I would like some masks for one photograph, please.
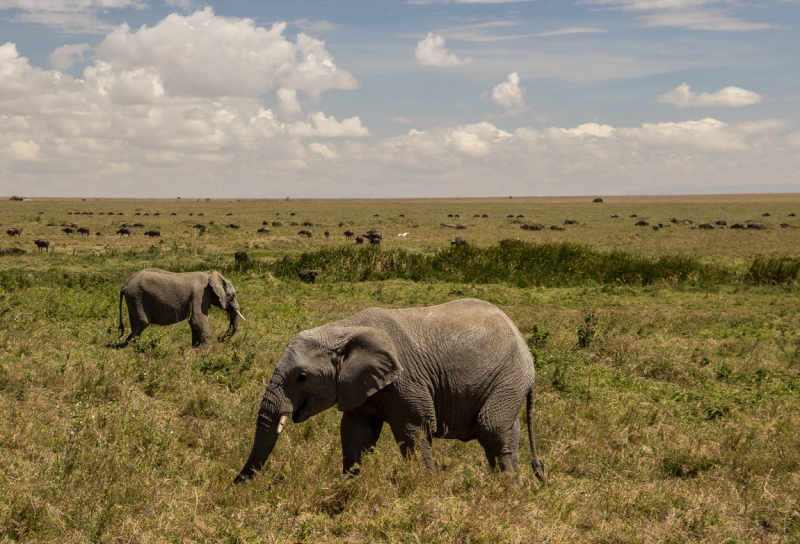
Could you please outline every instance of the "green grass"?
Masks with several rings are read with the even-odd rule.
[[[26,217],[10,204],[39,205],[55,218],[80,207],[123,208],[129,221],[133,210],[162,208],[163,243],[141,239],[73,239],[53,253],[0,257],[0,541],[41,542],[93,541],[322,542],[766,542],[800,542],[800,307],[797,288],[797,252],[770,251],[771,236],[796,236],[792,231],[751,232],[674,230],[668,248],[659,233],[631,230],[639,244],[616,244],[619,224],[597,224],[594,242],[585,231],[566,232],[575,239],[524,239],[525,243],[502,248],[496,242],[517,231],[502,219],[466,236],[487,241],[452,250],[440,232],[441,212],[466,203],[421,201],[416,239],[358,248],[337,239],[301,239],[272,233],[268,239],[227,229],[202,235],[166,215],[166,204],[141,201],[87,203],[58,201],[41,203],[0,203],[0,222],[9,226]],[[534,427],[549,481],[541,486],[532,475],[526,440],[521,447],[522,485],[490,471],[478,443],[437,440],[434,445],[435,474],[429,476],[418,461],[404,462],[387,428],[359,478],[343,479],[336,409],[287,427],[261,476],[242,486],[229,485],[249,454],[260,396],[285,346],[298,331],[343,318],[369,306],[402,307],[436,304],[463,297],[478,297],[500,306],[520,328],[536,360],[537,374]],[[118,288],[129,274],[150,265],[175,270],[220,270],[235,284],[246,320],[231,341],[192,351],[188,324],[149,328],[135,345],[116,351]],[[399,213],[412,214],[402,201],[342,201],[314,207],[333,221],[353,219],[364,227],[380,219],[385,237]],[[759,216],[768,202],[715,204],[703,201],[708,217]],[[181,202],[180,206],[207,205],[204,220],[222,224],[231,206],[237,222],[247,223],[235,206],[256,208],[256,203]],[[625,202],[626,206],[669,219],[696,204],[678,201],[662,203]],[[470,201],[468,205],[500,217],[517,210],[514,202]],[[552,214],[581,218],[595,207],[566,203]],[[323,270],[316,284],[304,284],[295,277],[298,267]],[[227,328],[226,315],[213,308],[210,315],[213,336]],[[709,253],[682,251],[697,241],[697,235],[707,238]],[[235,266],[232,250],[247,249],[251,263]]]

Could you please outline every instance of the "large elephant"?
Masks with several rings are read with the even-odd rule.
[[[478,439],[492,468],[517,472],[520,429],[518,414],[523,404],[527,405],[527,431],[531,446],[534,474],[543,479],[543,464],[537,459],[532,428],[534,364],[526,343],[510,319],[494,305],[475,299],[463,299],[432,307],[401,309],[370,308],[343,320],[301,332],[293,339],[278,363],[261,402],[252,450],[236,481],[250,478],[261,469],[272,451],[289,415],[296,424],[336,404],[343,414],[340,428],[344,473],[357,473],[363,454],[375,446],[386,421],[405,457],[418,448],[427,469],[432,471],[431,438]]]
[[[126,299],[131,327],[131,332],[121,346],[126,345],[134,338],[140,335],[149,324],[166,325],[174,324],[189,318],[192,335],[192,346],[197,347],[208,342],[210,338],[208,311],[211,305],[225,310],[229,316],[229,327],[225,333],[218,338],[220,342],[236,334],[240,316],[243,320],[235,290],[231,282],[215,271],[210,274],[202,272],[174,273],[154,268],[148,268],[135,273],[126,280],[120,291],[119,311],[120,319],[119,325],[120,337],[124,334],[124,326],[122,316],[122,297]]]

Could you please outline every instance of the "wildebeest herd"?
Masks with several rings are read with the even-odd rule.
[[[635,212],[628,216],[637,220],[633,225],[639,227],[650,227],[656,231],[675,225],[697,230],[736,229],[767,230],[768,226],[753,219],[733,223],[729,226],[727,221],[723,219],[695,224],[692,219],[679,219],[674,217],[667,222],[656,222],[645,219],[640,219]],[[581,224],[578,219],[568,218],[561,223],[548,226],[542,222],[523,222],[525,214],[507,214],[506,219],[518,224],[520,229],[528,231],[566,231],[568,227],[573,227]],[[384,240],[381,232],[376,229],[369,229],[359,234],[352,228],[347,228],[341,233],[346,240],[350,240],[359,245],[363,244],[378,245]],[[90,229],[75,222],[47,223],[47,227],[60,227],[64,235],[80,234],[88,237],[92,234]],[[118,224],[114,233],[121,237],[131,237],[137,229],[145,229],[145,224],[140,222],[134,223],[124,222]],[[260,235],[272,234],[270,226],[275,229],[285,226],[281,220],[264,221],[255,232]],[[55,245],[48,238],[36,238],[30,241],[40,250],[47,252]],[[0,255],[18,255],[26,253],[25,248],[17,247],[0,249]],[[463,223],[442,222],[439,227],[457,230],[467,230],[468,226]],[[303,221],[289,221],[288,226],[317,227],[322,225],[309,220]],[[299,237],[311,238],[315,236],[314,228],[304,228],[296,232]],[[151,229],[141,231],[142,235],[152,238],[161,238],[161,230]],[[467,244],[466,236],[458,236],[449,240],[452,246],[463,246]],[[11,227],[6,230],[8,236],[22,238],[23,228]],[[88,211],[68,211],[67,215],[93,216],[96,212]],[[96,215],[105,216],[124,216],[124,212],[100,211]],[[782,230],[798,228],[787,222],[782,222],[777,226]],[[243,226],[238,223],[229,223],[224,225],[228,229],[240,230]],[[472,219],[488,219],[490,214],[482,213],[474,213]],[[203,231],[209,228],[206,223],[196,223],[193,228]],[[353,227],[354,221],[341,221],[338,227]],[[150,216],[150,212],[136,211],[133,216]],[[448,213],[447,218],[460,218],[462,213]],[[332,232],[325,230],[323,234],[325,238],[329,238]],[[397,233],[397,237],[407,237],[410,233]],[[189,216],[205,216],[201,213],[188,213]],[[763,212],[761,217],[771,217],[770,212]],[[611,219],[619,219],[619,214],[611,214]],[[177,216],[179,212],[172,211],[169,216]],[[233,212],[226,212],[225,217],[233,216]],[[161,216],[160,212],[153,212],[152,216]],[[602,203],[603,199],[596,199],[592,202]],[[97,231],[94,236],[102,236],[101,232]],[[788,217],[795,217],[795,213],[790,213]],[[294,217],[296,213],[292,212],[288,215]],[[400,218],[405,218],[405,214],[400,214]],[[380,217],[380,213],[373,216]]]

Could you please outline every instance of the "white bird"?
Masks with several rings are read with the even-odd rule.
[[[400,237],[405,237],[409,235],[411,233],[406,232],[405,233],[401,233],[396,236]]]

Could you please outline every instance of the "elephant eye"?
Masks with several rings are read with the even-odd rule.
[[[308,377],[308,376],[306,372],[302,372],[297,378],[297,382],[302,383],[306,382]]]

